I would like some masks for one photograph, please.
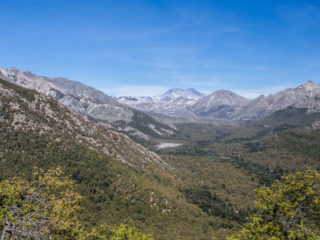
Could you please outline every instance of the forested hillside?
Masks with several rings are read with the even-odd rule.
[[[53,99],[38,93],[1,80],[0,85],[0,162],[1,181],[18,176],[30,181],[37,166],[45,171],[61,166],[64,175],[70,177],[75,184],[75,189],[82,197],[79,210],[75,212],[81,224],[87,231],[102,224],[116,225],[125,224],[136,227],[153,235],[155,239],[222,239],[238,231],[252,213],[256,212],[255,197],[255,189],[259,186],[271,186],[275,180],[280,179],[282,175],[300,170],[319,169],[320,130],[314,129],[298,128],[293,125],[289,128],[282,128],[277,125],[265,125],[260,122],[248,123],[242,126],[216,126],[208,124],[176,124],[178,132],[166,141],[183,143],[183,146],[156,150],[152,147],[157,153],[152,152],[119,133],[95,126]]]
[[[156,239],[183,239],[192,239],[199,238],[210,239],[212,235],[226,235],[225,227],[228,223],[227,229],[237,226],[237,222],[231,222],[220,217],[212,217],[196,205],[188,201],[179,190],[181,180],[176,174],[175,169],[163,160],[156,154],[135,143],[124,135],[101,128],[95,126],[54,100],[32,90],[25,89],[1,80],[0,84],[1,96],[0,139],[1,181],[16,176],[25,176],[28,180],[32,175],[34,167],[40,167],[45,170],[60,166],[66,175],[71,177],[77,185],[76,189],[83,197],[81,204],[81,211],[77,213],[85,226],[90,227],[104,223],[111,224],[119,224],[124,223],[138,227],[148,233],[153,233]]]

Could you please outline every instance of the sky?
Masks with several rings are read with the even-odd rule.
[[[149,96],[160,94],[170,88],[194,88],[207,94],[220,89],[230,90],[249,98],[254,98],[262,94],[268,95],[289,87],[295,87],[307,81],[320,82],[320,0],[184,0],[126,0],[0,0],[0,68],[16,67],[20,70],[29,70],[38,75],[53,77],[65,77],[99,89],[110,95]]]

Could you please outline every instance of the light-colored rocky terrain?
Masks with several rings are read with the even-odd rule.
[[[227,124],[231,121],[256,120],[268,116],[276,111],[284,109],[290,106],[297,108],[307,108],[309,113],[320,112],[320,85],[310,81],[295,88],[286,89],[277,93],[266,96],[262,95],[255,99],[251,100],[245,98],[227,90],[218,90],[206,96],[202,94],[192,98],[192,96],[185,93],[189,89],[171,89],[160,97],[128,97],[121,97],[117,98],[118,101],[144,111],[171,116],[177,118],[171,121],[174,122],[184,121],[188,122],[209,120],[210,119],[216,121],[219,119]]]
[[[112,129],[118,130],[126,133],[132,136],[149,140],[149,134],[145,131],[143,133],[144,128],[139,129],[139,126],[133,121],[136,121],[135,116],[138,115],[143,117],[145,113],[136,110],[126,105],[120,103],[102,92],[79,82],[69,80],[65,78],[50,78],[36,75],[28,71],[20,71],[15,68],[5,69],[0,69],[0,78],[27,88],[33,89],[46,95],[52,97],[76,112],[91,117],[98,123],[101,121],[100,125],[107,126]],[[154,129],[148,129],[155,135],[168,135],[168,131],[164,131],[160,128]],[[150,120],[153,125],[157,121],[149,116],[145,116],[145,119]],[[168,130],[172,130],[169,126],[161,128]],[[121,121],[121,126],[115,122]],[[135,127],[130,125],[135,125]]]
[[[268,96],[261,96],[251,101],[240,109],[232,114],[231,113],[231,118],[239,120],[243,120],[256,119],[264,117],[269,115],[276,111],[286,108],[290,106],[298,108],[307,108],[309,113],[316,112],[320,112],[320,85],[310,81],[295,88],[290,88]]]
[[[0,69],[0,77],[18,85],[33,89],[52,97],[77,112],[93,118],[98,125],[124,132],[134,137],[150,140],[150,134],[159,137],[174,135],[174,127],[172,123],[178,122],[211,121],[222,121],[229,125],[231,121],[256,120],[268,116],[276,111],[284,109],[290,106],[298,108],[307,108],[309,113],[320,112],[320,85],[310,81],[295,88],[286,89],[277,93],[266,96],[261,96],[253,100],[249,100],[230,91],[224,90],[218,90],[206,96],[203,94],[193,89],[171,89],[161,95],[153,97],[130,97],[126,96],[120,97],[110,97],[100,91],[77,82],[62,78],[51,78],[38,76],[28,71],[21,72],[15,68],[5,69]],[[125,124],[114,124],[119,121]],[[137,127],[137,123],[144,125]],[[146,113],[150,113],[150,115],[143,115]]]
[[[128,105],[140,110],[148,112],[159,113],[172,116],[189,117],[196,117],[193,112],[189,110],[189,107],[193,105],[200,99],[206,95],[199,92],[194,89],[171,89],[163,94],[157,96],[151,97],[116,97],[115,99],[121,103]]]
[[[113,158],[132,166],[145,166],[145,164],[156,164],[165,167],[169,167],[156,153],[149,151],[144,147],[134,142],[127,136],[121,133],[99,127],[87,121],[81,116],[55,100],[35,91],[32,91],[18,87],[14,88],[14,85],[0,79],[0,122],[11,125],[15,129],[19,129],[23,131],[28,131],[37,132],[40,134],[50,134],[59,131],[63,131],[63,133],[73,137],[73,139],[88,146],[92,149],[97,151],[101,151]],[[57,137],[55,141],[61,141]]]
[[[237,111],[249,102],[249,100],[234,93],[230,91],[224,90],[215,91],[215,92],[197,101],[191,108],[194,113],[198,116],[208,117],[223,118],[228,118],[232,113]]]

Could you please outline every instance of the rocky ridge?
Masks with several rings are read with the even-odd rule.
[[[228,118],[234,112],[238,111],[242,107],[247,104],[250,100],[240,96],[230,91],[224,90],[218,90],[207,96],[197,101],[191,108],[197,116],[221,118]]]
[[[23,71],[21,72],[15,68],[5,69],[0,69],[0,77],[8,81],[23,87],[33,89],[46,95],[52,97],[76,112],[90,117],[94,119],[96,123],[115,130],[126,133],[131,136],[148,140],[153,137],[162,136],[162,135],[167,136],[169,131],[174,132],[174,129],[164,124],[160,123],[156,120],[137,110],[116,101],[102,92],[79,82],[69,80],[65,78],[50,78],[36,75],[28,71]],[[162,126],[157,128],[157,132],[152,129],[147,130],[135,123],[136,115],[142,116],[145,115],[145,118],[150,120],[152,124]],[[117,123],[121,121],[121,125]]]
[[[286,89],[277,93],[266,96],[262,95],[255,99],[251,100],[245,98],[227,90],[218,90],[206,96],[201,95],[193,99],[184,97],[177,94],[166,94],[172,92],[176,93],[175,89],[170,90],[165,94],[159,96],[161,97],[145,97],[140,99],[132,97],[125,100],[125,97],[117,98],[118,101],[144,111],[169,115],[175,117],[186,117],[183,119],[194,119],[200,121],[207,119],[218,120],[216,119],[238,121],[256,120],[268,116],[277,111],[291,107],[307,109],[309,113],[320,112],[320,85],[310,81],[297,87]]]
[[[267,96],[261,96],[251,101],[245,105],[236,112],[231,115],[232,118],[238,120],[245,120],[258,119],[269,115],[279,110],[285,109],[290,106],[297,108],[303,108],[307,109],[309,113],[320,112],[320,85],[315,83],[311,81],[305,83],[295,88],[289,88],[274,94]]]
[[[316,112],[320,112],[320,85],[310,81],[295,88],[286,89],[277,93],[266,96],[261,96],[252,100],[247,99],[232,92],[227,90],[218,90],[206,96],[203,94],[193,89],[171,89],[163,94],[153,97],[130,97],[126,96],[118,97],[110,97],[100,91],[77,82],[62,78],[51,78],[38,76],[28,71],[21,72],[14,68],[8,69],[0,69],[0,77],[19,85],[36,90],[54,98],[75,111],[94,119],[94,122],[98,125],[124,132],[131,136],[142,139],[149,140],[155,137],[160,137],[169,136],[175,133],[175,128],[172,122],[185,122],[214,120],[224,121],[228,124],[231,121],[243,121],[260,119],[269,115],[279,110],[284,109],[290,106],[297,108],[305,108],[311,113]],[[168,116],[169,121],[162,121],[161,118],[155,116]],[[147,116],[145,113],[151,113]]]
[[[25,89],[0,79],[0,124],[5,124],[10,126],[17,130],[37,132],[40,134],[45,134],[56,133],[58,129],[71,136],[77,141],[88,146],[94,150],[103,152],[113,158],[132,166],[139,166],[147,164],[156,164],[165,167],[169,167],[159,156],[133,141],[125,135],[114,131],[101,128],[87,121],[80,115],[72,111],[64,105],[45,95],[31,90]],[[57,137],[56,141],[60,141]]]

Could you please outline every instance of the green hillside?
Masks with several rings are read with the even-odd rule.
[[[246,221],[249,214],[256,211],[254,190],[261,185],[269,186],[284,174],[300,170],[320,168],[320,130],[299,128],[295,125],[289,128],[266,127],[261,122],[239,126],[216,126],[208,124],[177,124],[177,133],[167,141],[180,141],[183,146],[158,150],[156,155],[123,135],[94,125],[54,100],[32,90],[28,90],[0,80],[0,181],[15,176],[31,177],[34,165],[45,170],[61,166],[66,175],[71,177],[77,184],[76,190],[84,197],[81,203],[82,210],[77,213],[83,225],[89,228],[102,224],[126,224],[137,227],[148,233],[153,233],[155,239],[211,239],[215,237],[220,240],[239,230]],[[285,117],[280,113],[284,123]]]
[[[90,227],[104,223],[111,224],[117,224],[124,223],[141,228],[144,232],[153,233],[156,239],[211,239],[212,235],[222,236],[227,234],[237,223],[218,216],[212,216],[185,198],[179,187],[181,180],[175,173],[174,169],[156,158],[156,155],[146,152],[137,151],[138,145],[125,136],[102,128],[98,128],[82,119],[82,118],[54,100],[34,91],[25,89],[1,80],[0,85],[0,139],[1,143],[0,148],[0,181],[13,176],[22,176],[30,177],[35,165],[45,170],[58,166],[78,184],[78,191],[84,198],[82,205],[82,211],[78,213],[84,225]],[[125,156],[131,157],[127,162],[123,163]],[[155,162],[150,161],[151,156],[155,157]]]

